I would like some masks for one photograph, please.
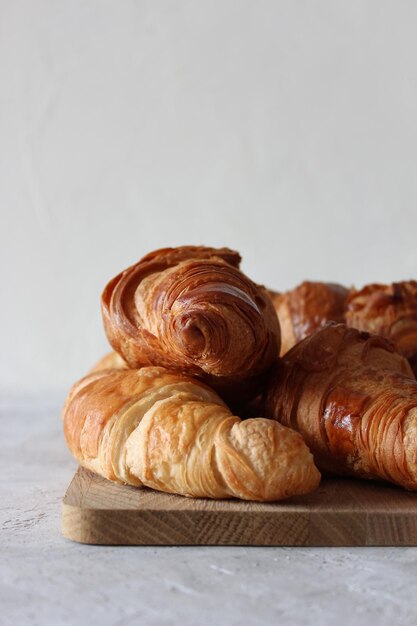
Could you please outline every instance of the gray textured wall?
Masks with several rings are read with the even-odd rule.
[[[0,179],[2,309],[1,387],[8,392],[66,389],[106,348],[99,310],[99,294],[108,278],[148,251],[158,246],[191,243],[227,245],[239,249],[244,257],[244,270],[256,280],[284,289],[307,277],[359,283],[417,276],[417,3],[413,1],[356,0],[344,1],[136,1],[2,0],[0,7]]]

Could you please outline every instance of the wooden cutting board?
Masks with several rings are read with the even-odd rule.
[[[199,545],[322,546],[417,545],[417,495],[389,485],[344,479],[325,479],[315,493],[281,502],[266,504],[233,500],[215,501],[204,499],[193,499],[115,484],[79,467],[63,499],[62,530],[64,537],[83,543],[114,545]]]

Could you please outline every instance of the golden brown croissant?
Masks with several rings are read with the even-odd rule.
[[[297,343],[325,324],[329,321],[344,322],[344,313],[348,290],[339,284],[305,281],[294,289],[281,294],[272,291],[271,294],[281,327],[281,355],[283,355]]]
[[[214,391],[197,381],[159,367],[148,367],[138,370],[129,369],[107,370],[91,373],[72,387],[63,411],[65,436],[70,450],[82,465],[111,480],[137,486],[144,485],[161,491],[196,497],[224,498],[235,497],[250,500],[277,500],[294,495],[307,493],[317,487],[320,477],[311,454],[298,433],[283,427],[274,421],[258,418],[243,421],[234,416]]]
[[[409,360],[413,370],[417,375],[417,281],[404,281],[387,285],[375,284],[367,285],[362,290],[351,289],[349,293],[343,286],[325,283],[305,282],[294,289],[282,294],[270,292],[281,326],[281,355],[285,354],[291,347],[329,321],[343,322],[351,327],[368,332],[381,335],[391,340],[399,352]]]
[[[346,317],[347,325],[369,332],[381,335],[390,339],[398,351],[409,360],[413,370],[417,375],[417,281],[404,281],[388,285],[374,284],[368,285],[357,291],[352,288],[347,302]]]
[[[319,469],[332,473],[387,480],[410,489],[417,489],[417,383],[406,359],[394,351],[393,345],[383,338],[347,328],[344,324],[330,324],[295,346],[285,357],[271,376],[266,399],[266,415],[300,432],[313,453]]]
[[[162,249],[147,255],[143,259],[114,278],[105,288],[102,298],[102,310],[106,333],[112,346],[132,368],[148,365],[158,365],[200,378],[220,390],[237,389],[241,394],[249,381],[255,381],[272,363],[279,352],[280,332],[276,314],[266,289],[255,284],[239,271],[240,255],[226,248],[218,249],[190,246],[186,247]]]

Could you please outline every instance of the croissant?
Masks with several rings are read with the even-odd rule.
[[[405,281],[387,285],[375,284],[370,284],[359,290],[352,289],[349,295],[345,316],[347,325],[389,338],[394,344],[398,352],[408,358],[415,373],[417,374],[417,281]]]
[[[140,487],[144,485],[160,491],[196,497],[223,498],[235,497],[247,500],[270,501],[306,493],[317,487],[321,476],[313,462],[312,456],[300,435],[274,421],[258,418],[243,421],[234,416],[216,393],[200,382],[159,367],[147,367],[139,369],[102,370],[91,373],[74,385],[70,392],[63,410],[64,430],[67,443],[72,453],[83,466],[111,480]]]
[[[337,284],[305,281],[294,289],[281,294],[274,292],[270,292],[279,320],[281,328],[281,355],[285,354],[297,343],[325,324],[329,321],[344,322],[344,313],[348,291],[345,287]]]
[[[240,255],[226,248],[189,247],[163,249],[152,253],[114,278],[106,287],[102,296],[102,309],[105,331],[112,346],[132,368],[148,365],[164,366],[201,379],[223,392],[242,393],[267,370],[279,353],[280,331],[273,305],[265,288],[257,285],[239,271]]]
[[[330,323],[298,344],[287,354],[271,375],[266,396],[265,415],[300,432],[314,455],[315,461],[320,470],[334,474],[386,480],[413,490],[417,490],[417,383],[407,360],[394,351],[392,344],[383,338],[348,328],[344,325]]]
[[[343,322],[347,325],[368,332],[381,335],[391,340],[399,352],[409,360],[415,374],[417,374],[417,281],[405,281],[387,285],[371,284],[358,291],[353,288],[349,291],[340,285],[314,282],[305,282],[294,289],[282,294],[270,292],[281,326],[281,355],[285,354],[294,345],[325,324],[329,321]]]

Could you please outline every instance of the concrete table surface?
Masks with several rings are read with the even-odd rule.
[[[81,624],[111,626],[130,624],[163,625],[177,624],[190,625],[281,624],[323,626],[337,624],[397,626],[417,624],[417,548],[301,548],[167,547],[157,548],[84,546],[63,539],[60,533],[60,507],[62,497],[77,466],[65,448],[59,419],[62,397],[36,398],[3,399],[1,403],[0,426],[0,525],[0,625]]]

